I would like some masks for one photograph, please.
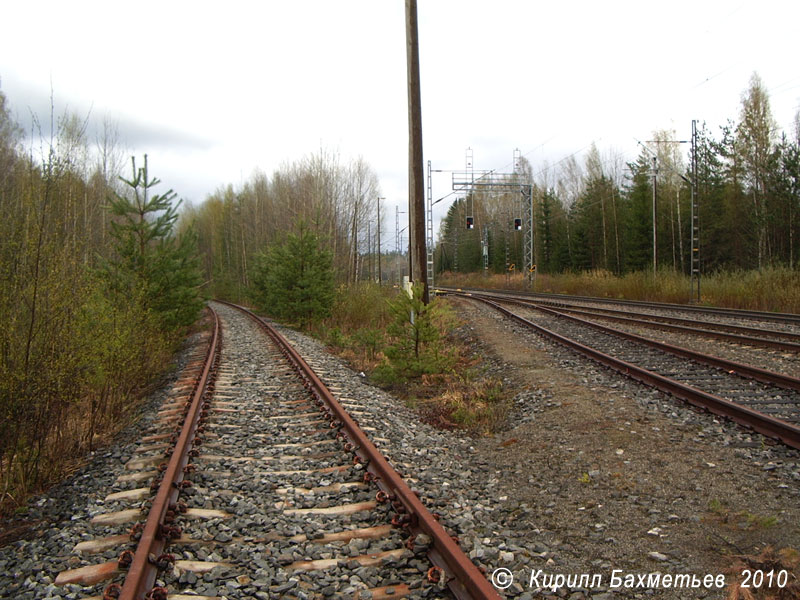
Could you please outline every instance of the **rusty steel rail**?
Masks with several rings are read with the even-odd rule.
[[[214,327],[202,373],[194,385],[191,402],[162,480],[152,504],[133,558],[119,596],[119,600],[140,600],[146,596],[155,600],[166,597],[166,592],[157,588],[152,590],[157,574],[158,568],[153,559],[161,556],[168,541],[168,535],[164,529],[167,513],[176,502],[194,440],[203,405],[213,389],[215,377],[215,368],[219,360],[219,348],[221,337],[219,320],[215,311],[209,307],[214,320]]]
[[[609,309],[581,309],[553,303],[557,311],[586,317],[613,321],[625,324],[629,324],[714,338],[744,344],[796,352],[800,352],[800,343],[791,340],[800,340],[800,336],[787,332],[750,328],[741,326],[712,324],[708,322],[700,322],[701,328],[696,321],[672,317],[664,317],[643,313],[616,311]],[[525,300],[524,304],[537,305],[535,300]],[[752,333],[773,336],[772,338],[757,336]],[[717,329],[708,329],[712,327]]]
[[[257,322],[287,357],[303,380],[305,386],[322,404],[329,415],[332,427],[339,427],[347,438],[360,462],[370,474],[397,511],[407,518],[411,531],[418,530],[430,536],[433,542],[427,556],[440,571],[439,577],[445,577],[452,593],[460,600],[497,600],[501,597],[484,575],[471,561],[414,492],[405,482],[336,399],[298,352],[269,324],[246,308],[226,302],[221,302],[246,313]]]
[[[546,307],[534,306],[537,310],[570,320],[577,323],[591,327],[603,332],[612,334],[634,342],[641,343],[673,355],[699,362],[759,381],[788,389],[800,391],[800,379],[742,363],[736,362],[650,339],[630,333],[608,327]]]
[[[666,392],[713,413],[730,419],[740,424],[753,429],[761,434],[778,439],[789,446],[800,449],[800,427],[772,417],[658,374],[628,362],[616,358],[561,335],[532,322],[490,300],[472,295],[472,297],[491,306],[508,317],[543,335],[631,378]]]
[[[716,307],[694,304],[683,304],[622,299],[602,297],[584,296],[538,292],[530,292],[521,290],[474,288],[457,288],[437,286],[437,290],[443,293],[457,292],[462,293],[479,293],[492,294],[497,298],[503,297],[522,298],[529,300],[541,299],[545,302],[554,303],[575,301],[628,306],[706,314],[748,320],[770,321],[784,323],[800,324],[800,314],[771,312],[742,309]]]
[[[685,348],[654,340],[606,326],[574,316],[563,310],[550,308],[524,301],[502,299],[501,302],[513,304],[536,310],[586,326],[631,341],[649,346],[658,350],[724,370],[729,373],[751,378],[761,382],[793,390],[800,391],[800,378],[790,376],[730,360],[698,352]],[[485,301],[489,298],[481,295],[472,295],[473,298]]]

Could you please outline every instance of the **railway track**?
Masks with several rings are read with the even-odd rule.
[[[765,434],[779,439],[792,447],[800,448],[800,379],[694,352],[620,331],[553,309],[505,297],[503,303],[517,305],[516,313],[481,295],[468,294],[477,300],[487,303],[519,323],[626,375]]]
[[[698,314],[707,317],[717,316],[725,319],[734,319],[744,321],[764,321],[779,324],[800,325],[800,315],[792,313],[783,313],[723,308],[695,305],[630,300],[520,291],[499,291],[495,289],[484,289],[480,288],[468,289],[442,287],[436,288],[445,293],[478,293],[484,295],[490,295],[496,298],[508,297],[514,299],[534,300],[540,304],[549,304],[559,306],[615,305],[628,307],[634,309],[651,310],[658,314],[666,312],[680,312],[690,315],[696,320]]]
[[[294,598],[499,598],[498,594],[362,430],[290,344],[270,325],[238,307],[217,305],[220,315],[201,366],[195,361],[190,372],[179,379],[152,432],[141,440],[138,451],[103,503],[106,509],[93,517],[93,530],[75,549],[81,566],[61,572],[54,583],[81,590],[81,597],[138,599]]]
[[[800,357],[800,332],[796,331],[796,324],[800,322],[792,318],[776,320],[772,313],[759,313],[747,311],[744,321],[761,321],[758,326],[737,324],[729,321],[744,319],[738,310],[724,311],[715,309],[708,317],[703,315],[705,311],[695,312],[698,307],[648,303],[635,304],[625,310],[603,307],[611,301],[604,302],[598,307],[596,299],[589,298],[570,300],[503,293],[482,292],[478,295],[499,301],[512,300],[534,305],[550,307],[560,311],[590,319],[608,321],[639,327],[658,329],[688,335],[719,339],[736,344],[781,350],[795,353]],[[682,316],[671,315],[664,312],[683,314]],[[455,291],[443,287],[445,291]],[[642,312],[647,308],[651,312]],[[797,315],[785,315],[793,318]]]
[[[736,325],[638,312],[608,309],[575,307],[574,305],[563,305],[559,303],[543,303],[555,307],[560,312],[581,316],[588,319],[597,319],[636,326],[677,332],[684,334],[715,338],[738,344],[782,350],[800,353],[800,335],[792,332]]]

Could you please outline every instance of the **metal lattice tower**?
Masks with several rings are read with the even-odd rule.
[[[470,188],[470,192],[467,195],[465,200],[469,202],[469,206],[465,204],[466,216],[474,216],[474,192],[471,187],[474,182],[473,151],[471,147],[466,148],[464,181],[469,182]]]
[[[523,221],[525,267],[527,271],[527,279],[532,284],[535,278],[534,249],[534,214],[532,194],[532,186],[529,182],[527,185],[521,183],[520,187],[523,205],[523,214],[525,214],[524,208],[527,207],[527,230],[524,223]]]
[[[456,225],[455,232],[455,246],[453,252],[453,271],[458,273],[458,255],[459,239],[459,235],[460,227]],[[457,217],[457,223],[459,222],[458,215]]]
[[[483,230],[482,243],[483,265],[484,276],[488,278],[489,256],[488,225],[484,225]]]
[[[512,229],[511,225],[513,217],[509,214],[505,214],[506,222],[504,234],[505,246],[505,274],[508,278],[510,271],[510,254],[509,239]]]
[[[399,216],[400,212],[399,210],[399,206],[396,206],[396,220],[395,243],[395,252],[400,256],[400,229],[399,225],[400,221]]]
[[[697,180],[697,141],[696,120],[692,120],[691,154],[692,158],[691,207],[691,244],[690,275],[691,287],[690,294],[692,301],[700,302],[701,297],[700,290],[699,224],[699,214]]]
[[[532,196],[532,186],[529,181],[527,184],[520,181],[522,174],[521,170],[522,164],[520,149],[515,149],[514,154],[514,172],[515,180],[519,182],[519,188],[521,193],[522,209],[521,215],[523,219],[524,244],[524,258],[526,271],[529,282],[532,282],[535,277],[534,256],[534,214]]]
[[[523,224],[523,228],[526,232],[524,239],[525,262],[529,280],[532,281],[535,275],[533,259],[534,241],[534,231],[532,193],[532,183],[520,181],[521,156],[518,149],[514,152],[514,165],[515,169],[513,173],[497,173],[493,171],[479,171],[477,178],[472,166],[472,149],[468,147],[466,163],[467,168],[465,172],[452,172],[452,190],[464,192],[472,199],[477,191],[497,193],[520,192],[522,197],[523,211],[521,215],[523,222],[527,219],[527,227]],[[488,250],[488,237],[485,232],[482,238],[482,244],[484,251]],[[488,252],[484,256],[484,269],[488,274]]]
[[[427,161],[427,187],[426,210],[426,233],[427,255],[426,263],[427,271],[427,278],[429,289],[434,289],[434,248],[433,217],[432,215],[433,209],[431,169],[431,161]]]

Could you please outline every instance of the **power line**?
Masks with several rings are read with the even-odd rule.
[[[563,162],[581,153],[594,144],[599,140],[593,140],[592,142],[578,150],[566,156],[558,161],[552,165],[549,165],[537,173],[532,175],[533,178],[544,173],[551,169],[553,167],[557,166]]]

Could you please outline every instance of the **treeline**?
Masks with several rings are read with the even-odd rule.
[[[533,182],[535,248],[534,261],[539,271],[551,273],[600,269],[620,274],[653,268],[653,156],[656,160],[657,236],[658,267],[688,274],[691,267],[691,151],[684,160],[688,144],[677,144],[675,132],[658,131],[651,142],[644,144],[636,161],[626,164],[618,154],[602,155],[594,145],[580,163],[574,156],[535,173],[523,158],[519,180]],[[758,75],[754,75],[742,98],[739,120],[727,122],[715,136],[705,124],[699,124],[696,149],[700,270],[704,272],[784,266],[796,269],[800,258],[800,126],[796,120],[794,132],[780,135],[770,110],[768,95]],[[520,194],[493,195],[477,193],[453,203],[442,225],[436,257],[437,271],[471,272],[484,268],[483,246],[488,239],[488,269],[500,274],[513,264],[518,271],[524,262],[523,234],[513,229],[513,218],[523,218],[526,231],[528,215]],[[475,229],[465,229],[467,216],[473,216]]]
[[[147,161],[125,165],[113,128],[107,125],[94,144],[88,141],[87,123],[73,115],[52,118],[50,139],[35,149],[32,140],[25,148],[21,131],[10,115],[5,96],[0,92],[0,316],[0,509],[7,509],[24,500],[25,494],[63,473],[64,461],[88,451],[129,417],[138,392],[164,370],[183,328],[195,320],[202,305],[199,286],[202,282],[191,235],[175,236],[176,206],[173,193],[156,194],[157,181],[147,172]]]
[[[228,185],[211,194],[200,206],[187,208],[182,214],[182,221],[196,229],[204,273],[212,293],[219,297],[234,299],[253,298],[253,276],[258,277],[263,256],[274,246],[285,244],[288,234],[303,228],[306,235],[312,234],[330,255],[334,278],[337,283],[350,283],[364,279],[377,270],[378,210],[380,191],[377,175],[361,157],[342,165],[337,155],[322,150],[318,153],[276,170],[271,178],[261,172],[256,173],[238,189]],[[380,217],[384,221],[385,210],[382,206]],[[382,234],[385,243],[387,232],[383,229]]]

